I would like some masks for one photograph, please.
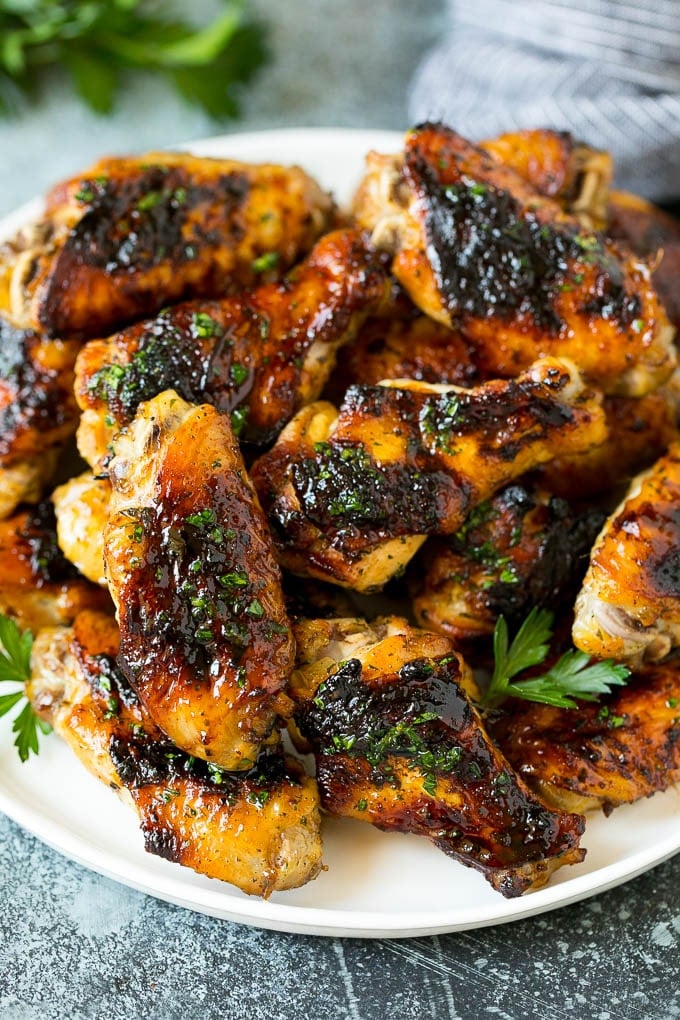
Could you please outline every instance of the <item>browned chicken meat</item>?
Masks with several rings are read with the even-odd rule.
[[[79,432],[79,446],[86,459],[97,471],[105,464],[112,435],[133,418],[139,403],[171,387],[191,403],[211,403],[222,413],[231,413],[234,429],[243,441],[262,444],[271,441],[299,407],[318,397],[332,369],[338,347],[350,341],[365,318],[389,306],[394,287],[379,256],[358,230],[332,231],[319,241],[308,259],[283,282],[267,284],[219,302],[192,302],[165,310],[156,319],[138,324],[105,340],[91,341],[78,357],[76,391],[84,416]]]
[[[34,507],[22,510],[0,523],[0,612],[16,620],[21,627],[34,631],[40,628],[60,624],[70,624],[78,612],[87,607],[113,611],[108,594],[86,581],[64,557],[57,544],[53,507],[46,501]]]
[[[492,634],[499,615],[511,621],[523,618],[533,607],[556,608],[575,595],[587,566],[590,547],[604,520],[604,514],[597,510],[576,513],[565,501],[541,491],[531,491],[520,485],[511,485],[476,507],[459,530],[447,539],[435,540],[424,549],[425,572],[413,571],[419,576],[413,601],[414,615],[420,625],[462,641]]]
[[[541,194],[554,199],[567,211],[576,215],[585,227],[602,230],[607,221],[607,206],[613,169],[610,153],[596,150],[576,140],[568,132],[545,129],[530,129],[503,134],[493,139],[481,141],[480,146],[498,161],[511,168]]]
[[[53,477],[59,454],[66,440],[75,433],[78,418],[78,410],[73,391],[73,369],[78,345],[72,341],[48,340],[34,331],[15,327],[0,313],[0,519],[13,513],[21,502],[37,502]]]
[[[378,589],[405,566],[429,534],[455,534],[473,508],[504,485],[560,452],[584,450],[604,440],[604,419],[598,399],[584,387],[573,367],[557,359],[544,359],[515,381],[491,381],[471,391],[414,382],[372,387],[353,386],[348,392],[339,411],[324,401],[300,411],[283,432],[274,447],[253,465],[252,477],[272,527],[280,562],[294,573],[326,580],[362,591]]]
[[[633,667],[661,660],[680,644],[680,443],[675,443],[653,468],[635,479],[624,501],[605,524],[592,550],[589,567],[576,602],[573,639],[576,646],[596,658],[614,658]]]
[[[116,664],[118,636],[114,619],[87,611],[78,616],[72,628],[49,628],[37,635],[32,654],[32,678],[27,685],[27,694],[40,717],[51,725],[92,773],[118,793],[137,812],[147,851],[208,876],[234,884],[247,893],[268,897],[274,891],[297,887],[316,877],[322,865],[318,796],[314,780],[306,776],[300,763],[282,754],[279,744],[266,750],[247,772],[229,773],[200,759],[192,758],[173,745],[153,723]]]
[[[57,526],[57,535],[59,546],[67,560],[77,567],[81,574],[94,583],[107,587],[104,565],[104,535],[108,518],[111,493],[111,487],[108,479],[95,477],[91,472],[86,472],[60,485],[52,494]]]
[[[563,212],[558,203],[540,193],[513,170],[443,125],[426,124],[408,133],[402,157],[369,156],[368,172],[356,196],[355,209],[360,225],[372,229],[375,244],[393,254],[393,273],[420,309],[433,318],[462,332],[494,363],[493,373],[512,377],[540,356],[552,355],[572,358],[588,381],[609,393],[640,396],[661,384],[674,369],[673,329],[655,292],[648,263],[600,235],[585,230],[577,218]]]
[[[57,185],[48,195],[44,222],[24,231],[0,253],[0,305],[5,306],[4,295],[9,295],[10,318],[19,326],[38,329],[53,337],[104,335],[128,321],[155,313],[167,304],[185,297],[220,294],[235,286],[250,286],[262,275],[278,275],[301,257],[329,224],[333,209],[331,200],[301,168],[203,158],[181,153],[151,153],[141,156],[103,159],[83,174]]]
[[[678,422],[680,418],[680,374],[677,370],[670,380],[661,388],[638,399],[626,397],[604,397],[603,406],[609,435],[603,444],[584,453],[572,454],[567,457],[559,456],[538,470],[537,478],[550,492],[568,499],[581,500],[614,495],[637,474],[654,463],[678,436]]]
[[[299,731],[313,749],[317,765],[317,780],[323,807],[332,814],[367,821],[380,828],[424,835],[451,857],[482,872],[495,889],[510,897],[543,885],[557,867],[581,861],[585,853],[577,847],[584,823],[581,816],[550,810],[529,791],[488,738],[480,718],[463,690],[470,682],[465,665],[445,638],[416,630],[399,618],[386,618],[371,625],[361,620],[307,620],[295,625],[299,661],[291,685]]]
[[[491,734],[515,769],[546,802],[564,810],[581,811],[602,807],[607,813],[617,806],[650,796],[680,781],[680,671],[678,662],[670,662],[646,670],[633,678],[628,684],[595,704],[581,704],[577,710],[563,710],[533,703],[508,701],[490,728]]]
[[[228,421],[208,405],[194,407],[169,390],[141,406],[129,429],[119,435],[111,467],[112,497],[105,539],[105,559],[108,584],[118,609],[121,633],[119,665],[155,722],[171,740],[188,753],[230,769],[248,769],[273,730],[279,713],[286,714],[290,704],[283,691],[294,663],[294,647],[282,596],[280,574],[267,528]]]

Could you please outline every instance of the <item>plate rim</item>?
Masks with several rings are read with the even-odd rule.
[[[444,911],[407,911],[402,914],[352,910],[339,912],[332,907],[317,907],[246,898],[234,898],[234,887],[221,882],[216,899],[209,888],[185,887],[193,896],[182,893],[181,875],[154,869],[157,859],[148,854],[138,862],[122,859],[92,841],[57,825],[51,817],[12,794],[12,785],[0,769],[0,811],[58,853],[84,867],[145,894],[218,918],[276,931],[332,937],[403,938],[461,931],[517,921],[578,902],[631,880],[680,852],[680,811],[675,831],[661,840],[609,864],[513,900],[497,899],[461,914],[458,920],[444,917]],[[224,133],[166,147],[167,151],[191,151],[209,156],[228,145],[239,159],[275,159],[272,151],[277,145],[301,147],[300,163],[304,166],[310,151],[328,144],[356,150],[398,145],[404,132],[369,128],[293,127],[255,131]],[[43,200],[36,197],[0,219],[0,239],[6,238],[41,211]],[[105,788],[90,776],[94,792],[104,794]],[[239,150],[263,151],[261,156],[242,154]],[[674,796],[680,793],[679,787],[657,796]],[[65,744],[58,749],[66,755],[71,754]],[[221,903],[233,899],[233,909]]]

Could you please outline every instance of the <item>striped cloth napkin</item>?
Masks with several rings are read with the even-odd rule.
[[[611,151],[615,159],[616,185],[657,200],[680,200],[680,0],[449,0],[451,31],[423,61],[412,84],[408,112],[413,123],[427,119],[442,119],[466,136],[477,139],[524,127],[551,127],[568,130],[593,146]]]

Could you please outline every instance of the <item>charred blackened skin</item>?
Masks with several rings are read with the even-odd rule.
[[[627,515],[615,521],[616,531],[625,531],[630,524],[647,536],[649,551],[645,571],[654,590],[661,597],[680,597],[680,549],[677,544],[680,537],[680,508],[651,502],[646,502],[634,511],[631,522]],[[658,534],[658,549],[654,539]]]
[[[35,331],[16,329],[0,316],[0,392],[4,389],[11,391],[11,398],[0,410],[0,457],[6,458],[11,457],[13,443],[17,435],[29,429],[39,431],[51,431],[76,417],[76,409],[69,391],[56,384],[55,373],[40,369],[33,352],[43,342]]]
[[[405,170],[407,178],[423,203],[427,253],[443,303],[453,316],[510,319],[519,314],[530,314],[540,327],[554,334],[559,332],[563,324],[554,307],[561,288],[567,285],[570,263],[586,261],[598,266],[597,281],[592,290],[592,298],[582,309],[584,315],[616,320],[623,326],[629,326],[640,314],[640,298],[626,294],[620,267],[599,242],[591,246],[579,244],[578,228],[569,224],[543,223],[530,212],[524,213],[512,195],[487,184],[465,179],[449,186],[443,186],[434,170],[419,153],[407,153]]]
[[[183,167],[150,166],[132,178],[113,181],[107,178],[83,181],[80,192],[87,196],[89,207],[70,233],[64,247],[64,252],[71,252],[78,263],[104,269],[110,273],[127,273],[132,270],[147,269],[161,262],[170,261],[175,264],[194,260],[196,245],[219,245],[224,237],[194,222],[187,231],[192,210],[203,202],[215,206],[222,205],[231,213],[240,209],[249,191],[249,183],[243,174],[225,174],[209,185],[195,185]]]
[[[24,523],[18,531],[18,536],[25,545],[26,552],[20,554],[30,561],[31,573],[36,587],[40,588],[49,583],[62,583],[78,577],[78,571],[63,555],[58,545],[56,531],[56,522],[53,504],[48,499],[28,510]]]

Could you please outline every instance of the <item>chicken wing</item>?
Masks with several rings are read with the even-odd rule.
[[[429,534],[456,533],[473,507],[528,470],[566,450],[585,450],[605,438],[604,417],[597,397],[585,390],[574,368],[557,359],[544,359],[515,381],[492,381],[470,391],[413,382],[350,388],[339,411],[323,401],[305,408],[286,427],[274,447],[253,465],[252,477],[272,527],[281,563],[293,572],[364,591],[378,589],[403,568]]]
[[[607,814],[616,806],[650,796],[680,781],[680,672],[676,661],[648,669],[596,704],[581,704],[578,709],[566,710],[525,702],[508,702],[490,728],[491,735],[516,770],[544,801],[564,810],[581,812],[601,806]]]
[[[51,496],[55,512],[58,544],[65,557],[89,580],[103,587],[107,587],[104,565],[104,535],[108,518],[111,494],[111,485],[107,478],[96,478],[91,472],[87,472],[71,479],[54,490]]]
[[[382,829],[423,834],[450,857],[480,871],[496,890],[511,898],[545,883],[556,867],[581,861],[585,853],[577,847],[585,824],[581,816],[548,809],[524,785],[486,735],[481,719],[464,692],[466,667],[447,639],[411,628],[403,619],[387,618],[370,625],[361,620],[302,620],[295,625],[299,661],[291,685],[298,729],[314,750],[322,806],[330,813],[369,822]]]
[[[114,619],[87,611],[78,616],[72,628],[45,629],[37,636],[32,653],[32,676],[26,692],[38,715],[50,724],[94,775],[119,793],[138,815],[147,851],[208,876],[234,884],[247,893],[268,897],[274,891],[297,887],[316,877],[321,867],[320,817],[316,786],[296,761],[282,754],[280,746],[269,748],[246,773],[228,773],[212,764],[185,755],[157,729],[114,662],[119,641]]]
[[[575,646],[597,658],[614,658],[636,668],[644,662],[660,661],[680,644],[680,443],[674,443],[666,456],[662,457],[651,469],[634,480],[624,501],[605,524],[592,550],[590,564],[576,602],[573,638]]]
[[[34,507],[22,510],[0,523],[0,612],[17,620],[21,627],[34,631],[43,627],[71,623],[78,612],[87,607],[113,610],[108,593],[98,589],[84,579],[64,557],[57,544],[53,507],[46,501]]]
[[[138,404],[171,387],[192,403],[210,402],[222,413],[230,413],[239,438],[251,443],[268,444],[301,406],[317,398],[332,369],[338,347],[350,341],[365,318],[390,305],[394,287],[379,256],[358,230],[335,231],[318,242],[309,258],[283,282],[267,284],[219,302],[193,302],[167,309],[153,320],[140,323],[105,340],[95,340],[85,346],[78,359],[76,393],[84,414],[79,433],[80,450],[97,472],[103,468],[113,434],[134,417]]]
[[[251,285],[261,276],[279,275],[305,253],[329,224],[333,208],[331,200],[302,169],[268,164],[254,165],[167,152],[101,160],[85,172],[54,187],[48,195],[44,222],[26,229],[0,253],[4,265],[0,275],[0,291],[11,294],[11,318],[18,326],[39,329],[51,337],[88,337],[106,335],[123,323],[155,313],[167,304],[185,297],[221,294],[233,287]]]
[[[277,714],[285,714],[290,705],[283,691],[294,663],[294,649],[281,590],[281,578],[265,523],[228,421],[208,405],[193,407],[169,390],[141,406],[130,427],[117,438],[111,469],[112,498],[105,538],[105,563],[110,590],[118,609],[121,632],[120,667],[154,720],[173,742],[188,753],[230,769],[249,768],[275,725]]]
[[[587,381],[609,393],[639,396],[657,387],[672,373],[676,360],[672,343],[674,331],[652,286],[650,266],[597,233],[584,231],[577,218],[564,213],[556,202],[542,195],[514,171],[442,125],[425,124],[407,134],[404,155],[385,165],[383,157],[369,158],[368,171],[354,202],[359,224],[372,230],[375,244],[393,254],[392,272],[421,310],[443,323],[459,329],[494,363],[494,374],[513,377],[540,356],[552,355],[572,358]]]
[[[75,433],[79,411],[73,394],[74,364],[78,345],[72,341],[48,340],[34,331],[17,328],[0,312],[0,519],[11,515],[21,502],[38,502],[53,477],[59,455],[67,439]]]
[[[531,491],[519,484],[510,486],[475,508],[458,532],[445,540],[435,540],[425,550],[425,572],[418,581],[413,603],[415,618],[421,626],[446,634],[457,640],[466,640],[492,634],[499,614],[510,620],[522,619],[533,607],[554,608],[574,597],[586,570],[591,545],[604,520],[604,514],[596,509],[577,514],[565,501],[540,491]]]

